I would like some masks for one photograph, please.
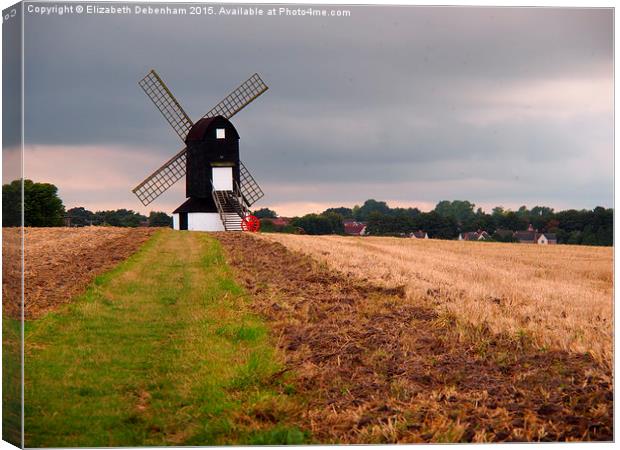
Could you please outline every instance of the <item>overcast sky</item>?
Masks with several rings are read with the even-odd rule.
[[[608,9],[450,8],[434,7],[350,7],[351,18],[267,17],[37,16],[26,15],[25,71],[26,177],[56,183],[67,208],[81,205],[93,210],[123,207],[141,211],[173,209],[185,200],[183,181],[145,209],[130,190],[184,145],[136,84],[151,67],[156,69],[194,121],[254,72],[259,72],[271,89],[232,120],[241,135],[240,156],[267,194],[257,206],[271,207],[284,216],[319,211],[329,206],[358,204],[371,197],[397,206],[416,206],[427,211],[440,200],[467,199],[488,210],[493,206],[547,205],[557,209],[613,206],[613,96],[612,11]]]

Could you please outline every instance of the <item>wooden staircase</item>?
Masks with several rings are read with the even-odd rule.
[[[243,203],[240,196],[235,193],[235,191],[214,191],[212,193],[214,201],[218,210],[223,226],[226,231],[243,231],[241,224],[242,224],[243,219],[250,213]]]

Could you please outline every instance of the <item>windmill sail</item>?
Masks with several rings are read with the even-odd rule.
[[[138,185],[132,191],[146,207],[149,204],[158,197],[186,174],[186,155],[187,149],[184,148]]]
[[[183,141],[184,141],[193,123],[163,81],[155,71],[151,70],[138,84],[151,100]]]
[[[239,160],[240,178],[240,192],[245,202],[248,207],[255,203],[257,201],[265,195],[262,190],[243,163]]]
[[[212,117],[221,115],[228,119],[232,117],[267,90],[268,86],[263,81],[256,73],[234,90],[225,98],[214,107],[206,114],[202,117]]]

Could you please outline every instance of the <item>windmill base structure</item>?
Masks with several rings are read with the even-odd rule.
[[[173,215],[173,229],[178,230],[201,231],[208,231],[212,232],[223,231],[227,231],[224,227],[219,215],[216,213],[182,213],[175,212]],[[231,231],[242,231],[239,224],[239,228]]]
[[[210,231],[214,232],[219,231],[227,231],[224,227],[222,222],[218,213],[190,212],[182,212],[178,211],[179,207],[173,214],[173,229],[178,230],[201,231]],[[241,231],[240,223],[238,229],[229,231]]]
[[[180,179],[186,177],[186,201],[173,211],[173,229],[178,230],[209,231],[257,231],[260,223],[250,212],[249,207],[264,195],[258,184],[239,158],[239,134],[229,119],[269,88],[256,73],[236,89],[198,121],[193,123],[156,72],[152,70],[138,83],[184,142],[186,147],[174,156],[132,190],[145,207]]]
[[[190,203],[192,199],[189,199],[173,211],[173,229],[178,230],[201,231],[241,231],[241,217],[237,216],[238,219],[236,225],[225,228],[221,217],[219,211],[215,211],[207,206],[202,206],[194,202]]]

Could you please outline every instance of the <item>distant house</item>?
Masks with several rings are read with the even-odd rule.
[[[555,234],[553,233],[539,233],[537,240],[537,244],[546,245],[553,245],[557,244],[557,238]]]
[[[517,231],[514,233],[514,237],[518,240],[519,243],[524,243],[535,244],[537,241],[537,235],[536,231],[532,230],[529,230],[525,231]]]
[[[348,220],[343,222],[345,234],[349,235],[362,236],[366,234],[366,223]]]
[[[411,238],[418,239],[429,239],[428,234],[425,232],[421,230],[419,230],[417,231],[409,234],[410,239]]]
[[[557,244],[557,236],[553,233],[540,233],[530,224],[527,231],[516,231],[513,236],[521,243],[537,244],[544,245],[552,245]]]
[[[482,230],[477,230],[479,231],[471,232],[464,232],[459,234],[458,240],[471,241],[484,241],[489,240],[492,238],[491,237],[487,232]]]

